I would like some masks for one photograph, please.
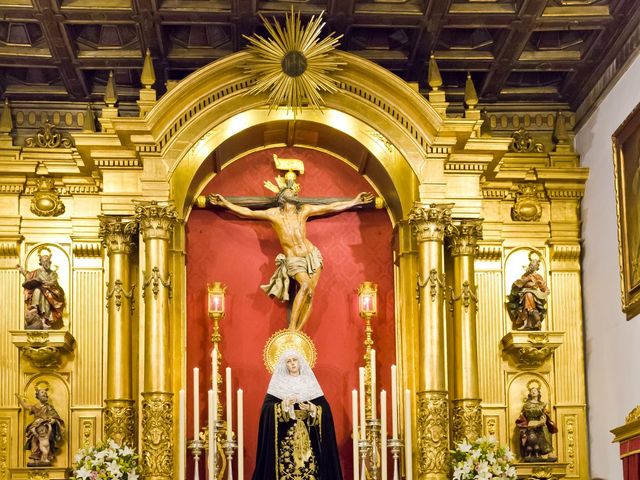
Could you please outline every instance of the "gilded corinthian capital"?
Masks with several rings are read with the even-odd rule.
[[[450,246],[452,256],[467,255],[472,256],[476,256],[478,252],[478,240],[482,239],[482,219],[464,219],[457,223],[451,225],[450,232],[450,238],[451,242]]]
[[[433,203],[426,207],[416,206],[410,211],[408,219],[414,230],[418,242],[433,241],[444,241],[444,236],[448,233],[451,223],[451,209],[454,204],[437,204]]]
[[[157,239],[168,240],[170,235],[178,221],[178,216],[175,207],[172,203],[161,204],[154,200],[149,202],[137,202],[135,206],[135,220],[139,222],[141,231],[145,241],[149,239]]]
[[[109,216],[99,215],[100,225],[99,235],[102,240],[102,246],[107,248],[107,254],[120,253],[129,254],[134,246],[133,238],[137,231],[137,223],[130,217]]]

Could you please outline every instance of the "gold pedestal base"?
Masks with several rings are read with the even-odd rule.
[[[545,480],[560,479],[566,477],[568,463],[548,462],[527,462],[525,463],[519,463],[515,464],[517,471],[518,479],[531,480]]]
[[[66,480],[71,474],[71,470],[63,467],[27,467],[23,468],[13,468],[9,469],[11,480]]]

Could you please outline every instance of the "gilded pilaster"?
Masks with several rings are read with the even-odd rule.
[[[0,294],[3,301],[2,314],[0,314],[0,330],[6,332],[23,328],[23,305],[21,291],[22,280],[19,272],[15,267],[19,260],[21,237],[0,237]],[[0,363],[3,367],[3,373],[0,382],[0,406],[15,406],[15,387],[19,382],[19,358],[8,334],[7,336],[0,341]]]
[[[109,278],[106,297],[108,312],[107,391],[106,406],[104,412],[104,427],[105,437],[112,439],[121,444],[136,445],[136,411],[132,388],[132,339],[131,316],[134,309],[134,287],[131,283],[130,274],[130,256],[133,246],[133,236],[137,230],[137,224],[132,221],[125,221],[121,218],[101,216],[100,232],[109,260]]]
[[[449,472],[448,456],[449,448],[449,408],[447,395],[444,311],[445,282],[444,273],[444,255],[443,244],[445,235],[450,231],[452,204],[431,204],[427,207],[417,206],[410,211],[409,221],[412,225],[418,242],[419,262],[417,280],[417,290],[419,301],[419,358],[417,398],[417,439],[419,455],[418,471],[420,479],[446,479]]]
[[[145,307],[144,371],[142,417],[142,463],[144,476],[150,480],[167,480],[173,477],[173,401],[171,371],[169,301],[171,297],[172,282],[168,269],[169,262],[168,253],[170,236],[177,222],[177,213],[175,207],[171,204],[162,205],[155,201],[136,204],[135,213],[145,246],[145,269],[142,290]]]
[[[475,258],[478,251],[478,241],[482,235],[482,221],[478,219],[463,220],[451,227],[451,252],[454,267],[451,297],[453,316],[453,367],[454,377],[451,381],[452,389],[452,426],[453,442],[458,443],[465,439],[472,441],[481,436],[482,418],[480,405],[476,327],[477,305],[477,289],[475,285]]]

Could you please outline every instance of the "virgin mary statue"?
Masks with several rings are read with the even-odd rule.
[[[304,355],[293,349],[288,349],[281,354],[274,369],[262,407],[260,419],[255,471],[252,480],[341,480],[342,477],[331,410],[320,386]]]

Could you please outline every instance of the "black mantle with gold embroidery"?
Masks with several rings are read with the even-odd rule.
[[[319,418],[306,417],[306,412],[296,411],[296,415],[303,414],[297,419],[290,419],[286,413],[281,411],[281,399],[267,393],[262,406],[259,427],[256,464],[252,480],[339,480],[343,478],[340,466],[333,420],[329,404],[323,396],[310,401],[318,407]],[[301,429],[306,430],[307,438]]]

